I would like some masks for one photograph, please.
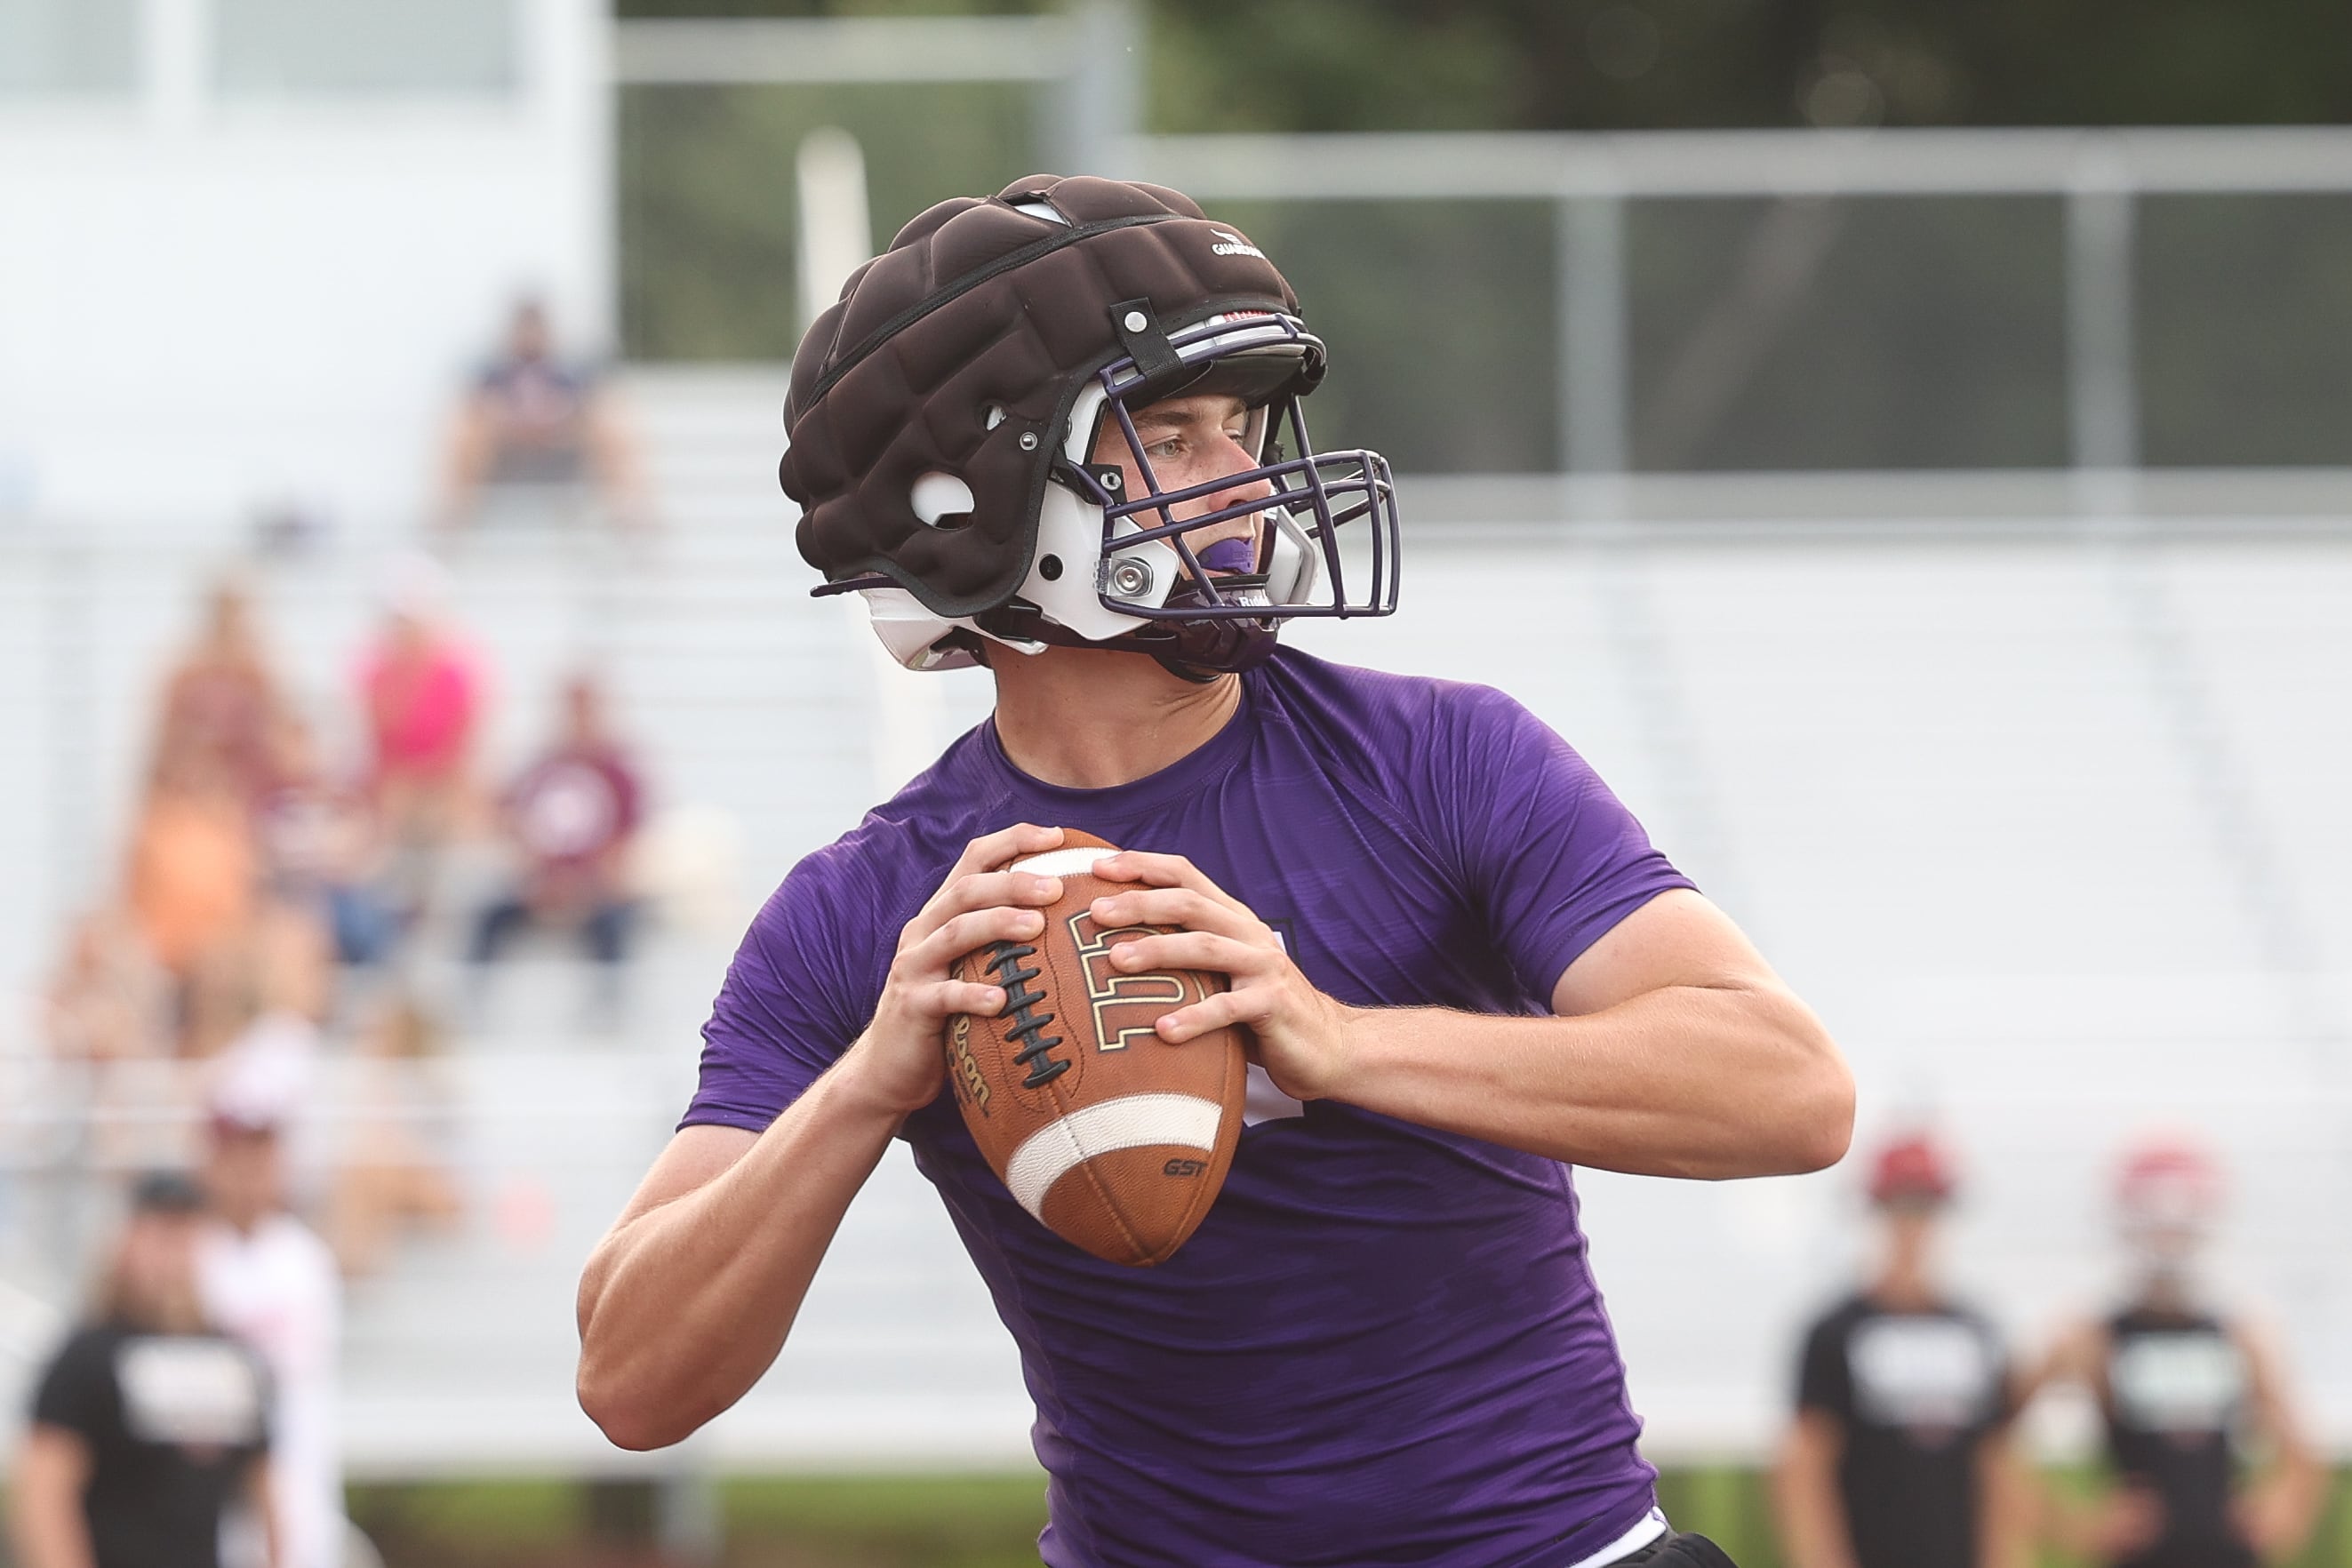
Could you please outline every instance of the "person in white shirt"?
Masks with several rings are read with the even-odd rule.
[[[211,1212],[196,1250],[199,1293],[210,1320],[261,1353],[275,1387],[274,1503],[283,1568],[341,1568],[346,1534],[337,1427],[337,1369],[341,1291],[332,1255],[323,1241],[288,1209],[281,1130],[285,1107],[269,1105],[268,1096],[236,1094],[235,1074],[214,1100],[203,1180]]]

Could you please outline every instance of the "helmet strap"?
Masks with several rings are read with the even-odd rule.
[[[1211,620],[1163,623],[1137,628],[1106,639],[1087,639],[1044,616],[1036,607],[1018,601],[973,617],[974,623],[993,637],[1059,646],[1135,653],[1151,657],[1171,674],[1191,683],[1208,684],[1223,675],[1249,669],[1264,662],[1276,648],[1277,626],[1272,623]]]
[[[1186,682],[1197,685],[1204,685],[1212,683],[1224,674],[1229,672],[1192,664],[1166,654],[1154,654],[1155,660],[1169,673]]]

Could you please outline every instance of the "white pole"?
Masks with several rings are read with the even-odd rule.
[[[1561,466],[1568,478],[1568,514],[1580,521],[1623,521],[1629,509],[1630,435],[1628,415],[1629,304],[1624,260],[1624,199],[1615,192],[1593,191],[1562,197],[1556,205],[1556,257],[1558,302],[1557,389]]]
[[[835,302],[846,278],[874,255],[866,174],[861,147],[853,136],[839,128],[824,127],[811,132],[801,143],[796,157],[799,213],[797,257],[803,330]]]
[[[1131,178],[1147,86],[1146,36],[1135,0],[1072,0],[1067,11],[1073,37],[1061,93],[1062,142],[1059,172]]]
[[[2065,198],[2066,288],[2070,442],[2078,510],[2095,514],[2126,513],[2134,510],[2133,478],[2139,462],[2133,301],[2135,202],[2127,170],[2113,153],[2092,150],[2080,162]]]
[[[874,255],[865,167],[860,144],[845,131],[828,127],[813,131],[801,143],[795,159],[799,203],[798,268],[803,330],[836,301],[844,281]],[[871,631],[863,595],[840,596],[848,634],[863,651],[874,696],[868,740],[875,790],[886,799],[935,759],[940,744],[941,698],[938,675],[917,674],[899,666]]]

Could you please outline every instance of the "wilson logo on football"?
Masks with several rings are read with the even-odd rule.
[[[1155,1037],[1157,1018],[1191,1000],[1181,981],[1171,973],[1124,973],[1113,968],[1110,955],[1119,942],[1151,934],[1149,927],[1127,927],[1100,930],[1088,912],[1082,910],[1067,921],[1091,1003],[1099,1051],[1121,1051],[1139,1039]]]
[[[952,1020],[948,1037],[948,1053],[951,1068],[965,1101],[987,1116],[992,1092],[986,1078],[974,1057],[971,1045],[971,1017],[958,1014]]]

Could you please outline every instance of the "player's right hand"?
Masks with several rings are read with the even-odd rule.
[[[862,1097],[900,1117],[930,1102],[943,1088],[944,1063],[941,1040],[948,1017],[960,1013],[994,1016],[1005,1003],[1001,987],[954,979],[950,969],[961,957],[996,941],[1027,941],[1044,932],[1043,909],[1061,897],[1060,879],[994,868],[1014,858],[1057,847],[1062,829],[1021,824],[971,841],[933,897],[904,927],[873,1020],[839,1065]]]

